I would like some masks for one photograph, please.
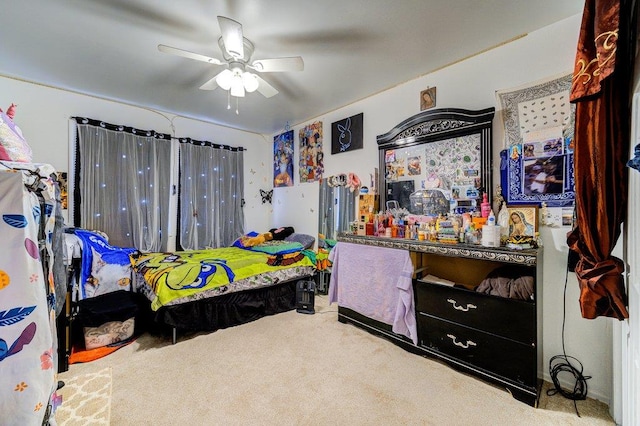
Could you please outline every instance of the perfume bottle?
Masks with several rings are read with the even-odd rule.
[[[483,200],[481,203],[481,216],[484,218],[488,218],[489,214],[491,210],[491,207],[488,201],[487,195],[486,191],[483,195]]]

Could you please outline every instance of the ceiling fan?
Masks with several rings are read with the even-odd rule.
[[[254,51],[254,44],[243,36],[242,24],[234,20],[223,16],[217,16],[221,32],[221,36],[218,41],[224,60],[221,60],[170,46],[159,44],[158,49],[162,52],[171,54],[216,65],[226,65],[226,68],[201,86],[201,90],[213,90],[218,87],[228,91],[230,96],[239,97],[244,97],[246,92],[252,92],[256,91],[269,98],[279,93],[276,89],[253,71],[260,72],[275,72],[302,71],[304,67],[303,59],[299,56],[293,57],[285,57],[250,61]]]

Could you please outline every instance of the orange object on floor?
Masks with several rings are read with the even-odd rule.
[[[69,364],[89,362],[106,356],[135,341],[135,337],[122,342],[89,350],[85,350],[84,347],[73,346],[71,352],[69,359]]]

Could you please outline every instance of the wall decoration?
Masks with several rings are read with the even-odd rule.
[[[539,204],[544,202],[550,207],[558,207],[572,205],[575,200],[573,166],[573,153],[571,145],[573,139],[575,119],[575,106],[569,102],[569,93],[572,81],[571,73],[524,87],[496,92],[501,106],[505,129],[505,144],[507,149],[501,155],[501,183],[504,197],[508,204]]]
[[[268,203],[272,203],[273,190],[274,189],[266,191],[261,189],[259,190],[262,202],[262,204]]]
[[[274,157],[273,161],[274,173],[274,178],[273,187],[284,187],[293,186],[293,169],[294,139],[294,134],[293,130],[288,130],[274,137]]]
[[[363,148],[363,113],[361,113],[333,123],[332,124],[332,154],[336,154]]]
[[[318,121],[303,128],[299,131],[299,166],[300,182],[313,182],[321,179],[324,170],[323,153],[323,131],[322,122]]]
[[[407,170],[408,168],[408,175],[420,175],[422,174],[421,170],[422,170],[421,156],[420,155],[416,155],[414,156],[410,156],[408,159]]]
[[[405,163],[403,155],[396,155],[396,150],[390,150],[385,153],[385,179],[389,181],[395,181],[404,176],[405,174]]]
[[[538,231],[538,206],[533,205],[531,206],[508,206],[509,219],[508,242],[516,244],[525,243],[529,243],[533,241]]]
[[[569,93],[572,81],[572,73],[562,76],[522,87],[495,92],[501,107],[505,130],[505,147],[522,144],[526,133],[546,128],[560,126],[563,130],[562,136],[566,138],[573,138],[575,119],[575,105],[569,102]]]
[[[573,205],[575,198],[575,181],[573,171],[573,151],[570,145],[570,139],[558,135],[562,132],[558,129],[558,134],[554,136],[544,136],[539,140],[527,138],[523,145],[514,145],[508,149],[501,152],[501,184],[504,197],[508,204],[533,204],[540,205],[544,202],[548,207],[559,207]],[[544,133],[530,133],[534,135]]]
[[[431,87],[424,90],[420,92],[420,110],[423,111],[432,108],[436,106],[436,87]]]

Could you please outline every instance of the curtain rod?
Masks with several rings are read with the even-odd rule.
[[[129,126],[112,124],[96,119],[85,117],[72,116],[71,119],[75,120],[77,124],[86,124],[114,131],[121,131],[142,136],[153,137],[164,140],[177,140],[181,143],[191,143],[195,145],[206,146],[210,146],[219,149],[225,149],[233,151],[248,151],[248,149],[241,147],[233,147],[229,145],[220,144],[208,141],[202,141],[186,137],[178,137],[165,133],[158,132],[154,130],[149,130],[139,129]]]

